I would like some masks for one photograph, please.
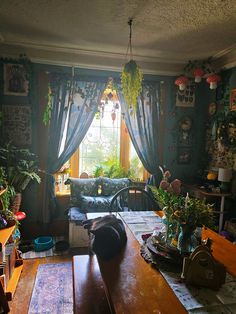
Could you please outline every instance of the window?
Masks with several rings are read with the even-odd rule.
[[[120,133],[121,119],[120,106],[118,102],[108,101],[102,101],[97,112],[93,121],[87,133],[80,146],[79,163],[79,173],[86,172],[90,175],[94,175],[95,173],[101,166],[110,161],[111,163],[120,162]]]
[[[104,92],[100,105],[98,106],[98,110],[88,131],[79,148],[71,158],[56,175],[57,188],[57,192],[67,192],[68,186],[64,186],[63,182],[69,175],[73,177],[79,177],[81,173],[87,172],[89,176],[110,175],[116,175],[125,176],[129,173],[134,180],[147,180],[148,174],[144,169],[131,142],[128,132],[122,119],[120,105],[115,90],[107,88]],[[110,170],[115,171],[115,173],[111,174]]]

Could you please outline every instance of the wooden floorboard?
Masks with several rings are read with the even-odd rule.
[[[72,262],[73,255],[84,254],[88,253],[84,250],[82,251],[78,249],[74,250],[67,255],[48,257],[37,259],[32,259],[24,260],[24,265],[23,270],[14,295],[13,300],[9,302],[10,310],[10,314],[27,314],[30,302],[36,276],[37,271],[39,264],[52,263],[57,263],[70,261]]]

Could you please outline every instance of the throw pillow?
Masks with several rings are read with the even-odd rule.
[[[94,196],[96,196],[98,193],[98,180],[96,179],[82,179],[70,178],[71,196],[71,205],[74,206],[79,206],[80,204],[80,200],[83,195]]]
[[[109,212],[110,208],[110,204],[111,202],[112,196],[82,196],[80,200],[80,208],[81,212],[85,213],[90,212]]]
[[[127,178],[112,179],[103,177],[104,178],[99,178],[101,179],[102,191],[102,195],[106,196],[113,195],[123,188],[128,187],[130,184],[130,180]]]

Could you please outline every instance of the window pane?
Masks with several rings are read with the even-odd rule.
[[[85,172],[92,176],[96,168],[102,165],[102,163],[110,159],[119,160],[120,150],[120,106],[115,104],[111,101],[107,101],[107,103],[103,102],[101,103],[100,110],[96,115],[87,133],[80,146],[80,173]]]
[[[143,180],[143,172],[144,168],[138,156],[132,143],[131,141],[130,152],[130,172],[132,176],[135,180]]]

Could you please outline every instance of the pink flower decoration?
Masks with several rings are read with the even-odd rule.
[[[164,175],[164,178],[168,179],[169,177],[170,179],[171,175],[170,171],[166,170],[168,171],[165,171],[163,177]]]
[[[167,190],[167,188],[168,188],[170,184],[166,181],[164,180],[163,179],[160,183],[159,187],[163,189],[163,190]]]
[[[181,191],[181,181],[179,179],[175,179],[171,184],[174,194],[179,195]]]

